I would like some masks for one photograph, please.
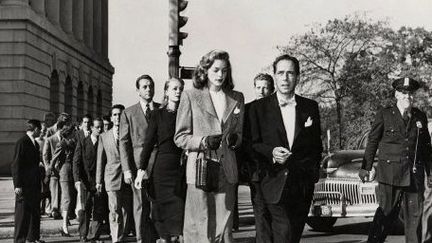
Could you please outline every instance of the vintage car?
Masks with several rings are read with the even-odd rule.
[[[313,229],[319,231],[327,231],[331,229],[338,218],[349,217],[372,217],[378,206],[376,194],[376,189],[378,184],[375,178],[375,172],[376,160],[368,181],[364,183],[358,178],[358,170],[360,169],[367,142],[369,132],[366,132],[360,140],[356,150],[343,150],[332,153],[324,157],[321,163],[320,179],[315,185],[314,193],[307,223]]]

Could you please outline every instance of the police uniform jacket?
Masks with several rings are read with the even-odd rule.
[[[424,172],[425,166],[429,171],[431,160],[431,149],[430,136],[427,127],[427,119],[425,113],[416,108],[411,108],[411,115],[405,123],[400,112],[396,105],[385,108],[377,113],[374,123],[371,130],[363,161],[362,168],[368,170],[372,169],[375,156],[378,150],[377,178],[378,182],[395,186],[409,186],[414,176],[422,182],[424,179]],[[416,164],[417,172],[413,173],[412,167],[416,158]]]

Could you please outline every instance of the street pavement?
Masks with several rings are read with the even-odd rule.
[[[312,231],[310,227],[306,226],[300,243],[357,243],[364,242],[367,237],[367,233],[371,218],[351,218],[347,219],[340,219],[336,222],[335,226],[331,232],[322,232]],[[0,242],[13,242],[14,220],[14,196],[12,180],[10,177],[0,177]],[[239,186],[239,203],[240,227],[238,231],[234,233],[235,243],[250,243],[254,242],[255,232],[253,211],[250,199],[249,188],[245,186]],[[72,225],[69,229],[73,237],[61,237],[59,231],[62,220],[56,220],[43,216],[41,220],[41,238],[47,242],[78,242],[79,240],[77,229],[79,223],[75,220],[71,221]],[[385,242],[400,243],[404,242],[404,235],[390,235]],[[101,239],[104,242],[111,242],[108,235],[103,235]],[[134,242],[133,237],[127,241]]]

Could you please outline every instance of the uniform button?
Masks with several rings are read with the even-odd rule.
[[[408,141],[408,138],[406,138],[405,141]]]
[[[393,128],[391,131],[392,132],[394,132]]]
[[[390,163],[390,160],[385,161],[388,163]]]
[[[284,175],[287,176],[288,174],[288,172],[285,172]]]
[[[407,148],[406,146],[406,150],[409,150],[408,146]]]

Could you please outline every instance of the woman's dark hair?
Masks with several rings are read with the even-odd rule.
[[[212,50],[201,58],[199,65],[196,68],[193,74],[193,86],[198,89],[202,89],[204,87],[208,85],[208,70],[213,64],[215,60],[222,60],[226,61],[227,67],[227,74],[224,82],[222,86],[222,90],[232,90],[234,87],[232,76],[231,65],[229,59],[229,55],[227,52],[219,50]]]

